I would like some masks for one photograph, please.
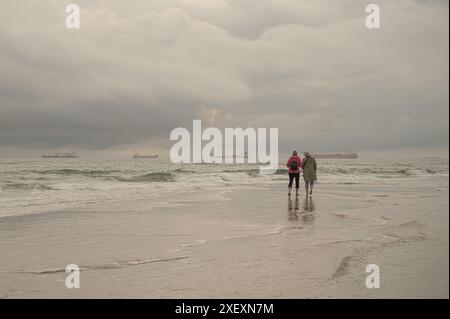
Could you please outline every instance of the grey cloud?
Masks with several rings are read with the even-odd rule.
[[[312,150],[369,149],[439,145],[448,147],[448,6],[447,2],[403,1],[379,1],[382,11],[382,29],[372,32],[364,27],[364,1],[189,0],[177,1],[78,1],[82,8],[81,30],[64,29],[64,8],[60,1],[35,2],[5,0],[0,3],[0,147],[48,148],[75,145],[88,149],[102,149],[168,139],[170,130],[178,126],[190,127],[193,118],[201,118],[220,127],[280,127],[280,145],[287,150],[293,145],[302,145]]]

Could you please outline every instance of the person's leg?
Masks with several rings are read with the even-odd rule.
[[[314,184],[313,180],[311,183],[310,181],[310,187],[309,194],[312,195],[313,188]]]
[[[296,173],[295,176],[296,192],[297,196],[298,195],[299,185],[299,173]]]
[[[288,194],[290,195],[293,182],[294,178],[293,174],[291,173],[289,173],[289,181],[288,190]]]
[[[306,196],[308,196],[308,186],[309,182],[307,181],[305,181],[305,188]]]

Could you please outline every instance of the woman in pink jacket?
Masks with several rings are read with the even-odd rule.
[[[293,181],[295,178],[296,186],[296,195],[298,195],[299,184],[299,180],[300,168],[301,168],[302,162],[301,158],[297,155],[297,151],[293,151],[292,155],[288,160],[286,164],[288,168],[289,177],[288,194],[290,196],[291,192]]]

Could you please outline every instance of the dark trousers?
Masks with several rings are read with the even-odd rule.
[[[301,173],[289,173],[289,187],[292,187],[293,181],[295,178],[296,189],[300,188],[299,187],[299,174]]]

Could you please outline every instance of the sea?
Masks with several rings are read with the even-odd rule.
[[[283,188],[287,182],[287,168],[280,163],[278,171],[272,175],[260,175],[258,164],[176,164],[150,159],[108,160],[82,159],[58,159],[2,158],[0,162],[0,217],[13,215],[34,214],[69,209],[102,203],[127,200],[149,200],[162,198],[167,194],[176,194],[218,189],[230,189],[248,186],[278,185]],[[432,176],[449,176],[449,158],[430,157],[395,160],[345,159],[318,159],[318,184],[334,184],[337,188],[340,184],[353,185],[370,183],[381,185],[401,180],[422,179]]]

